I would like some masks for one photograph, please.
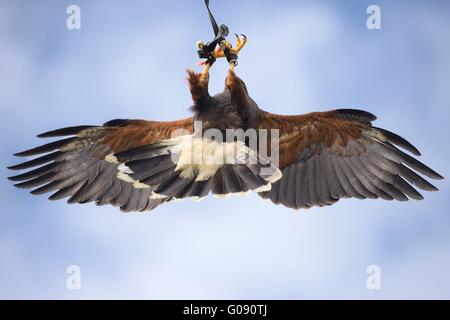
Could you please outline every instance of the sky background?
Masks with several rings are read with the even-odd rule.
[[[13,174],[4,167],[18,162],[11,154],[42,143],[34,135],[56,128],[81,124],[99,124],[114,118],[142,118],[156,120],[169,120],[188,116],[191,102],[185,76],[185,68],[198,68],[195,44],[198,39],[210,40],[212,34],[203,1],[127,1],[123,0],[37,1],[0,0],[0,143],[2,150],[0,161],[0,298],[78,299],[82,298],[197,299],[333,299],[450,298],[450,192],[447,180],[435,182],[440,192],[424,194],[425,200],[402,203],[377,200],[344,200],[331,207],[297,211],[274,205],[254,195],[218,200],[211,197],[197,204],[189,201],[171,203],[145,214],[125,214],[113,207],[97,207],[93,204],[68,206],[64,201],[52,202],[13,187],[6,177]],[[227,24],[231,33],[245,33],[249,39],[239,58],[238,75],[244,79],[251,95],[262,108],[275,113],[294,114],[338,108],[362,108],[379,116],[376,125],[396,132],[413,142],[423,154],[422,160],[444,176],[449,178],[450,98],[450,1],[231,1],[211,0],[211,7],[218,20]],[[223,60],[212,68],[210,92],[222,91],[227,67]],[[71,3],[81,6],[81,30],[66,29],[66,9]],[[381,7],[382,30],[368,30],[366,9],[372,3]],[[81,290],[68,290],[66,269],[70,264],[81,267]],[[381,290],[367,290],[368,265],[378,265],[381,269]]]

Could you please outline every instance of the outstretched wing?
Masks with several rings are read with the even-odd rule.
[[[272,183],[281,177],[281,171],[248,147],[241,141],[221,142],[193,134],[193,118],[171,122],[153,122],[138,120],[112,120],[101,126],[81,126],[64,128],[38,135],[42,138],[65,136],[70,137],[18,153],[15,156],[27,157],[39,155],[39,157],[8,168],[12,170],[36,168],[8,179],[17,182],[15,186],[21,188],[35,188],[30,192],[36,195],[53,192],[49,199],[54,200],[70,197],[68,203],[85,203],[95,201],[97,205],[111,204],[126,212],[150,210],[164,202],[176,199],[190,198],[194,200],[207,196],[210,192],[219,197],[251,191],[257,192],[270,189]]]
[[[12,170],[33,169],[24,173],[8,178],[16,182],[15,186],[22,188],[35,188],[31,193],[36,195],[50,192],[54,192],[48,199],[55,200],[70,197],[68,203],[84,203],[94,201],[99,205],[110,204],[120,207],[124,212],[150,210],[163,202],[170,200],[170,198],[150,199],[152,189],[146,188],[137,188],[133,183],[117,178],[119,163],[108,161],[108,157],[116,153],[146,145],[170,138],[174,130],[183,129],[187,132],[192,132],[193,124],[193,118],[169,122],[158,122],[138,120],[113,120],[106,123],[102,126],[81,126],[65,128],[44,133],[37,137],[41,138],[60,137],[67,137],[26,151],[15,154],[20,157],[26,157],[39,156],[31,160],[9,167]]]
[[[434,191],[438,189],[424,179],[420,174],[432,179],[442,179],[442,176],[411,156],[398,149],[400,147],[419,157],[419,151],[407,141],[394,133],[372,126],[371,122],[377,118],[373,115],[364,111],[348,109],[343,109],[326,112],[314,113],[298,116],[285,116],[263,113],[258,127],[268,129],[279,129],[280,169],[282,169],[282,178],[275,183],[270,191],[259,193],[263,198],[267,198],[276,204],[282,204],[293,209],[330,205],[342,198],[378,198],[405,201],[409,198],[422,199],[423,197],[413,186],[429,191]]]

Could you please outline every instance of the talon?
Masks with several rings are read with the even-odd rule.
[[[236,44],[236,47],[239,47],[241,44],[241,40],[238,34],[235,34],[235,35],[237,39],[236,42],[237,40]]]
[[[239,52],[245,45],[247,41],[247,37],[243,34],[240,34],[241,37],[242,35],[242,40],[236,33],[237,40],[236,47],[235,49],[236,53],[240,53]]]
[[[237,64],[237,57],[239,52],[245,45],[247,41],[247,37],[243,34],[235,34],[236,38],[236,45],[237,46],[233,47],[230,42],[226,39],[220,42],[212,52],[208,53],[203,52],[203,51],[207,45],[202,41],[197,41],[196,45],[199,50],[199,54],[200,58],[204,58],[208,60],[204,61],[201,61],[198,65],[212,64],[217,59],[226,57],[230,64],[230,68],[233,69]]]
[[[207,63],[205,63],[205,65],[204,69],[201,74],[201,79],[203,80],[208,79],[209,75],[210,67],[211,69],[211,64]]]

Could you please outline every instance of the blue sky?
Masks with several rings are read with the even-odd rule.
[[[367,200],[346,200],[330,207],[298,212],[271,204],[255,195],[220,200],[209,198],[199,203],[183,202],[172,203],[146,214],[123,214],[115,208],[50,202],[44,197],[35,197],[13,187],[5,178],[11,174],[5,167],[16,162],[12,153],[39,144],[36,134],[55,128],[80,124],[98,124],[114,118],[138,118],[165,120],[186,117],[191,102],[185,79],[185,68],[196,68],[195,41],[211,38],[211,30],[202,1],[67,1],[23,1],[1,0],[0,5],[0,107],[2,112],[0,173],[0,298],[54,298],[63,299],[94,298],[205,299],[209,298],[280,299],[326,298],[331,299],[450,298],[450,191],[446,180],[437,182],[438,193],[424,193],[425,200],[402,203]],[[361,108],[378,115],[377,126],[395,131],[413,142],[423,153],[420,159],[448,178],[450,99],[450,3],[443,1],[212,1],[211,6],[218,20],[227,24],[231,33],[245,33],[249,40],[240,57],[237,72],[245,81],[251,95],[263,109],[276,113],[295,114],[337,108]],[[382,15],[382,30],[369,31],[366,27],[366,8],[371,4],[380,5]],[[70,31],[65,26],[67,5],[81,6],[82,30]],[[222,91],[227,66],[222,60],[212,69],[210,91]],[[367,290],[367,267],[374,264],[381,268],[382,290]],[[70,264],[81,267],[81,290],[68,290],[66,269]]]

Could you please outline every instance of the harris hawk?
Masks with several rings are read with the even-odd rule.
[[[55,141],[15,154],[19,157],[35,157],[7,169],[28,171],[8,178],[19,188],[33,189],[31,193],[37,195],[51,192],[50,200],[68,198],[68,203],[83,203],[94,202],[98,205],[111,204],[126,212],[151,210],[168,201],[187,198],[199,200],[211,193],[219,197],[253,191],[276,204],[295,209],[331,205],[343,198],[399,200],[424,199],[417,189],[432,191],[439,190],[424,178],[443,179],[439,174],[412,156],[420,156],[419,151],[409,142],[396,134],[372,125],[377,117],[363,110],[343,109],[292,116],[275,114],[262,110],[249,95],[246,85],[235,73],[239,51],[245,46],[247,38],[238,36],[235,48],[225,39],[229,29],[223,25],[219,28],[215,25],[215,41],[206,44],[198,42],[199,56],[206,59],[203,72],[197,73],[188,70],[188,83],[193,102],[191,118],[167,122],[121,119],[109,121],[101,125],[72,126],[39,134],[39,138],[61,138]],[[215,60],[223,57],[228,60],[230,68],[226,77],[224,91],[212,96],[208,92],[209,71]],[[230,129],[246,131],[250,130],[271,132],[264,136],[259,136],[256,148],[245,139],[206,137],[208,130],[223,133]],[[275,161],[260,150],[261,141],[267,146],[276,143],[278,153]],[[215,22],[208,8],[213,27]],[[195,129],[197,123],[201,124],[201,130]]]

